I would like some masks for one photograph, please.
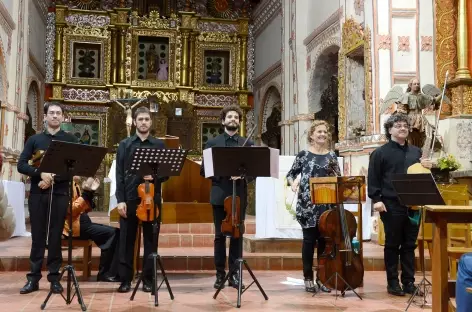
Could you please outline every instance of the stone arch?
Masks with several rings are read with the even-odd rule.
[[[275,83],[268,86],[264,95],[259,116],[259,134],[264,144],[272,147],[280,149],[281,142],[280,135],[280,126],[277,124],[281,122],[282,102],[281,94]]]
[[[36,80],[32,80],[29,84],[27,95],[26,105],[25,112],[29,115],[30,119],[25,127],[35,132],[40,130],[40,116],[42,117],[42,113],[40,97],[40,92],[38,84]],[[27,134],[25,128],[25,136],[29,136]]]
[[[320,101],[322,92],[327,88],[331,76],[335,75],[337,76],[338,69],[337,65],[340,46],[340,40],[337,38],[330,38],[321,44],[313,60],[313,67],[311,71],[309,88],[308,91],[308,108],[310,112],[315,113],[322,109]]]

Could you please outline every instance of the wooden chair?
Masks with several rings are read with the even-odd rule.
[[[91,276],[92,262],[92,247],[93,241],[91,240],[72,239],[72,247],[75,248],[83,248],[82,267],[82,280],[86,281]],[[62,247],[68,247],[69,242],[67,238],[66,239],[62,239],[61,243]]]

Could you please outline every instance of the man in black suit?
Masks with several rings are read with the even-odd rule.
[[[219,288],[225,277],[226,251],[226,238],[221,231],[222,220],[227,216],[224,210],[224,202],[225,198],[232,195],[233,189],[233,180],[237,180],[237,195],[241,200],[241,216],[244,221],[247,202],[247,184],[246,180],[239,177],[211,177],[212,185],[210,198],[210,202],[213,207],[213,214],[215,230],[214,249],[214,258],[216,270],[216,280],[214,287]],[[242,146],[246,139],[238,135],[238,131],[242,117],[242,111],[239,106],[233,105],[223,108],[220,114],[221,122],[225,132],[208,141],[204,149],[215,147],[229,147]],[[230,238],[229,259],[228,266],[230,270],[240,255],[240,239]],[[239,270],[229,278],[229,285],[235,288],[239,287]],[[204,170],[204,165],[202,161],[201,170],[201,175],[205,177]],[[245,146],[252,146],[254,142],[248,141]]]
[[[121,281],[118,291],[122,293],[131,291],[131,281],[133,274],[133,263],[134,249],[138,224],[138,219],[136,215],[137,207],[141,201],[137,190],[139,185],[146,180],[152,181],[153,177],[151,175],[142,177],[137,174],[130,171],[129,168],[131,157],[136,148],[165,148],[164,142],[150,135],[150,130],[152,123],[150,112],[148,108],[144,107],[138,107],[135,112],[133,121],[136,127],[136,133],[132,136],[125,139],[120,142],[117,152],[116,160],[116,195],[118,203],[117,209],[120,216],[119,266],[119,274]],[[152,286],[153,263],[148,258],[152,252],[157,252],[157,244],[153,246],[153,222],[142,222],[144,250],[143,257],[143,292],[151,292]],[[161,183],[167,180],[169,177],[161,177],[155,185],[155,194],[154,198],[155,202],[161,199]],[[160,226],[160,215],[158,221],[157,236],[159,236]]]

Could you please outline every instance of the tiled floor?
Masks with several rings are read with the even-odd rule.
[[[269,301],[265,301],[255,284],[242,296],[242,309],[236,309],[236,301],[237,293],[235,289],[227,287],[220,293],[216,300],[212,298],[214,293],[212,286],[214,279],[213,275],[204,273],[194,274],[169,274],[169,281],[175,297],[173,302],[164,286],[159,293],[159,307],[154,308],[154,298],[150,295],[139,290],[133,302],[129,300],[131,293],[123,294],[115,292],[118,284],[91,282],[80,282],[80,286],[88,311],[151,311],[149,310],[190,312],[197,311],[281,311],[312,311],[377,312],[398,311],[404,311],[408,297],[392,297],[385,292],[385,272],[365,272],[365,287],[357,290],[364,300],[360,300],[352,293],[348,293],[345,298],[340,297],[335,301],[334,293],[324,294],[314,297],[304,291],[303,286],[286,284],[287,278],[300,278],[301,272],[289,271],[265,272],[257,271],[255,274],[269,297]],[[25,282],[25,272],[0,272],[0,311],[10,312],[23,311],[40,311],[40,306],[46,297],[48,284],[44,277],[40,283],[40,291],[25,295],[20,295],[19,290]],[[59,295],[53,295],[44,311],[81,311],[76,299],[68,307]],[[417,306],[411,306],[408,311],[423,311]],[[246,285],[250,282],[246,273],[245,278]]]

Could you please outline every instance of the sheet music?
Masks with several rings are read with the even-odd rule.
[[[203,151],[204,164],[205,178],[213,177],[214,175],[213,161],[213,157],[212,148],[208,148]]]

